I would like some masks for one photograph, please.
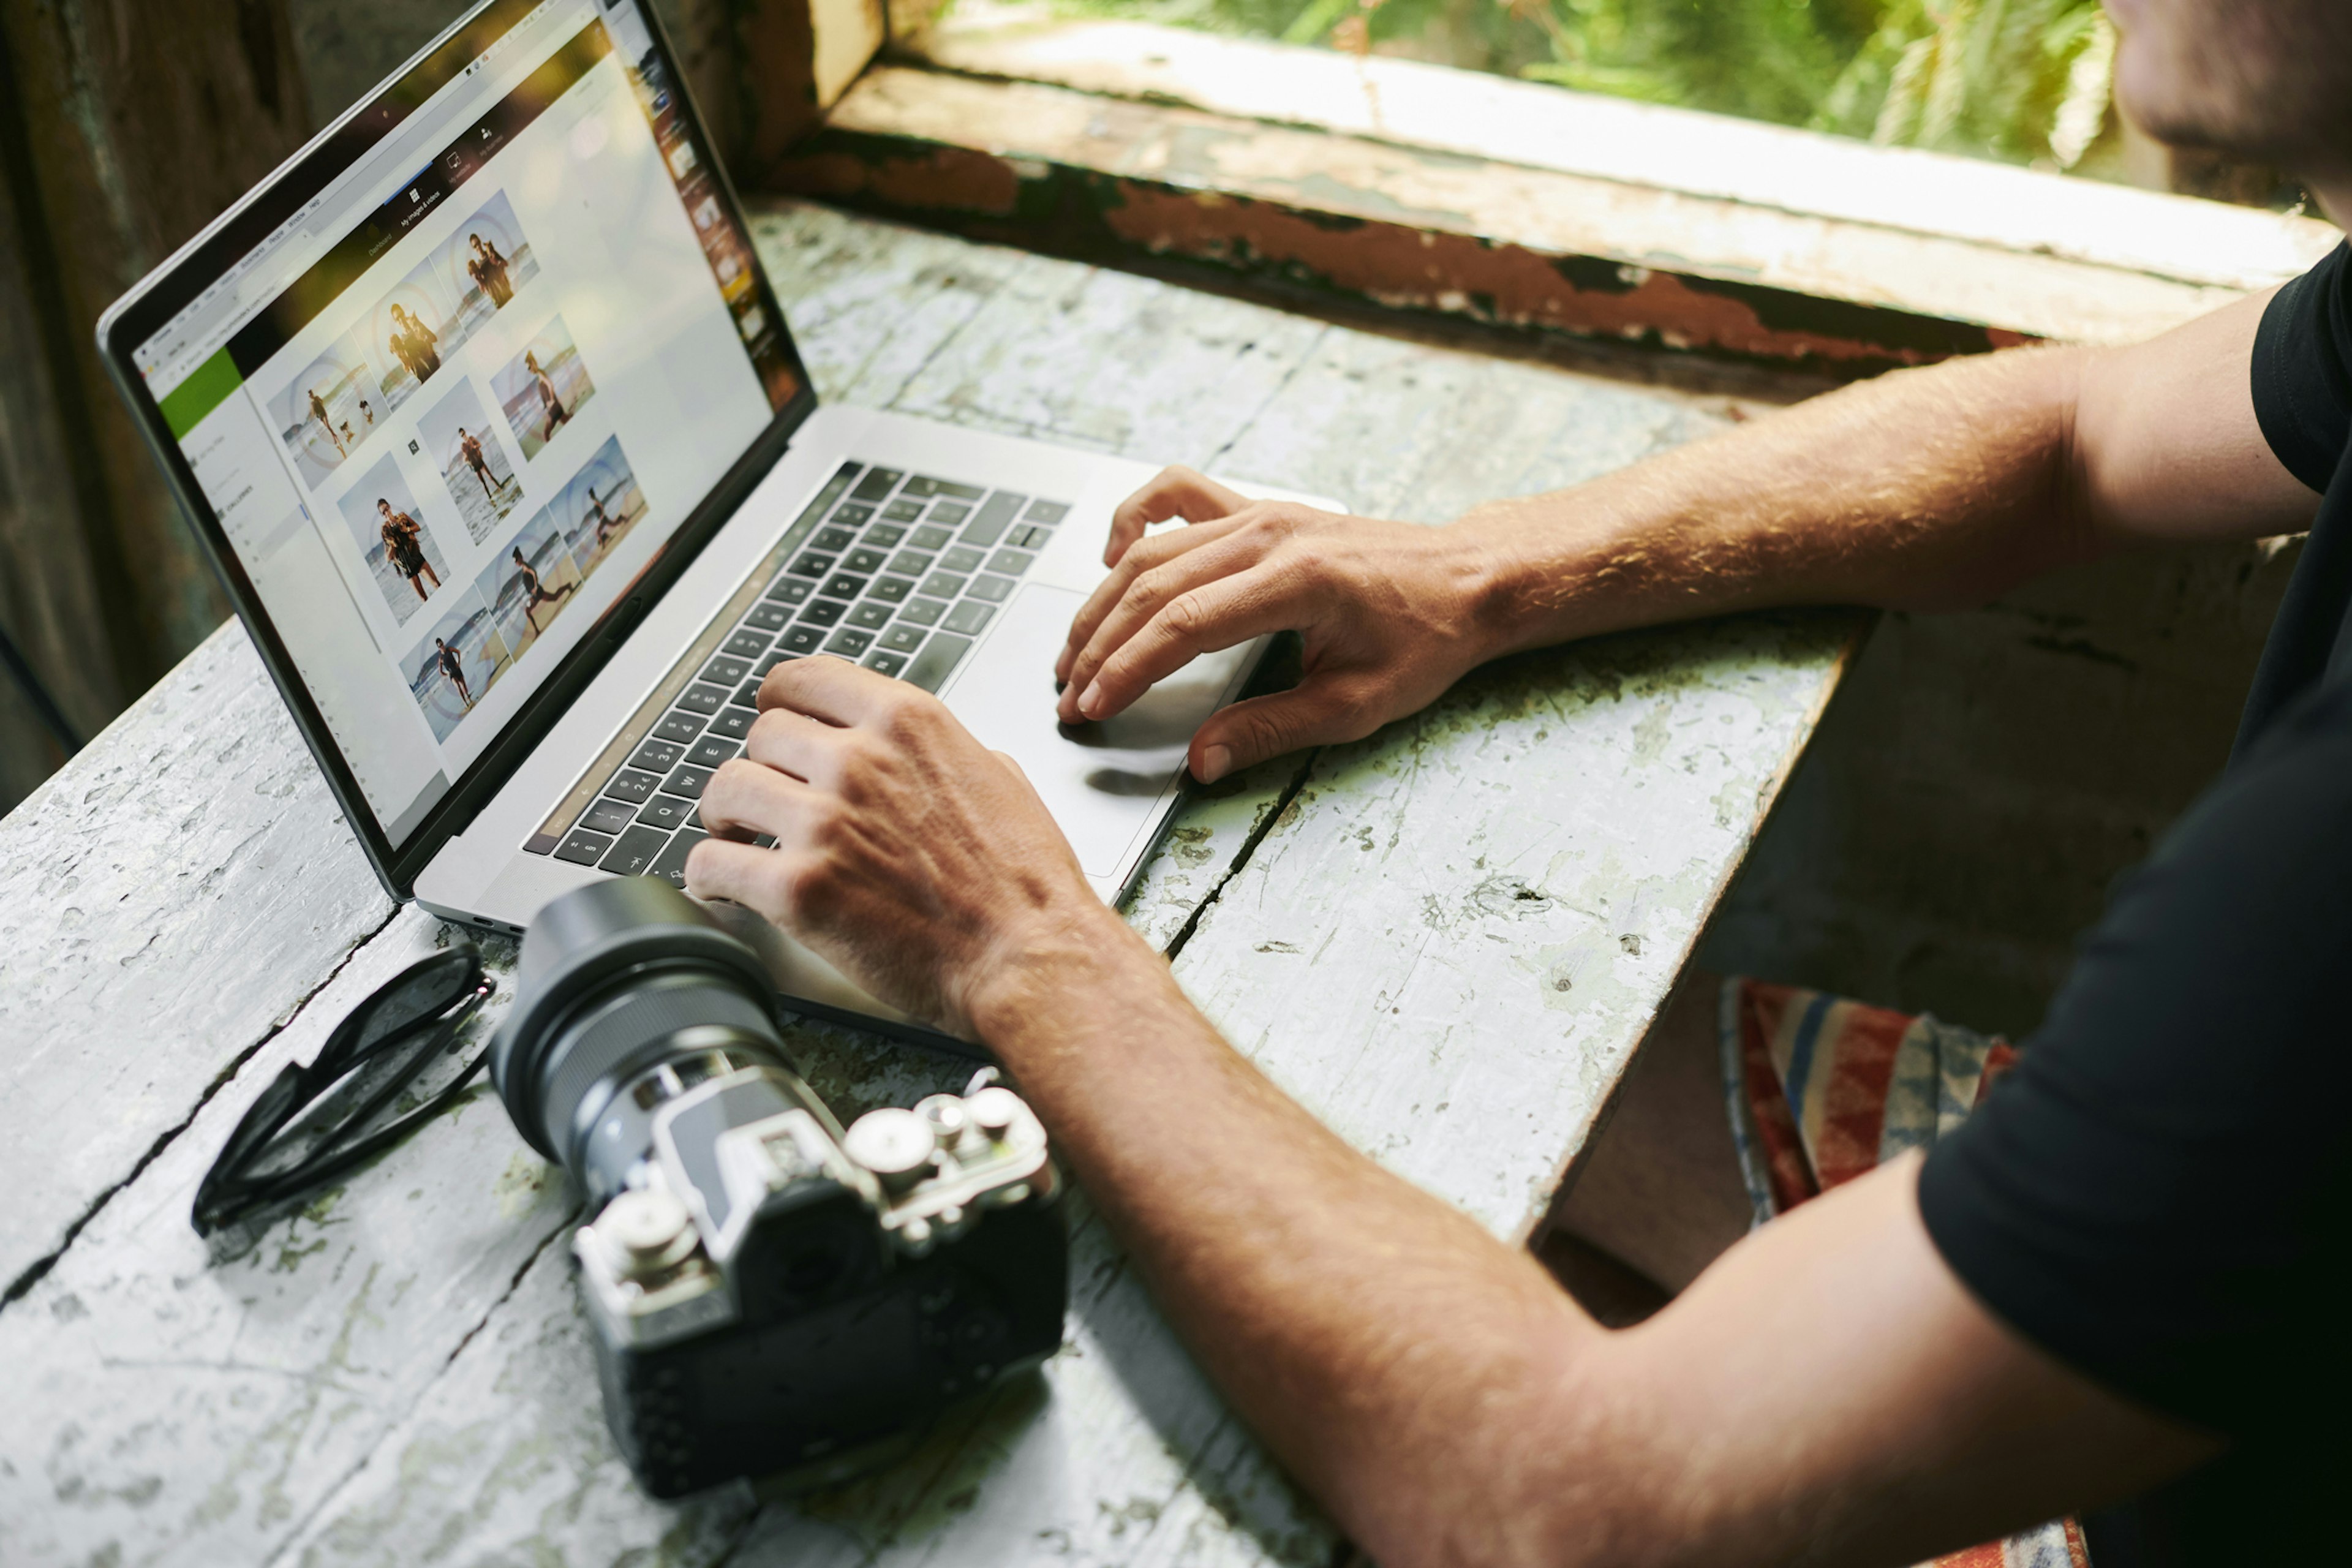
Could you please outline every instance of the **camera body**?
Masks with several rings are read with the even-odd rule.
[[[772,992],[754,956],[667,884],[635,878],[584,888],[550,905],[526,935],[517,1008],[493,1047],[493,1074],[519,1129],[581,1183],[593,1216],[572,1237],[611,1431],[646,1490],[666,1499],[740,1477],[780,1474],[784,1486],[828,1483],[910,1447],[942,1407],[1034,1366],[1059,1347],[1066,1293],[1066,1242],[1045,1131],[1024,1102],[984,1068],[963,1091],[869,1112],[845,1131],[790,1065],[774,1026]]]

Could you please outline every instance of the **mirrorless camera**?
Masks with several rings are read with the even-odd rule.
[[[667,883],[632,877],[567,893],[536,917],[522,942],[517,1004],[492,1047],[493,1079],[519,1132],[579,1184],[593,1218],[573,1236],[610,1428],[645,1489],[656,1497],[673,1497],[734,1478],[783,1472],[786,1484],[824,1484],[909,1447],[942,1406],[1034,1366],[1059,1346],[1066,1293],[1066,1242],[1045,1131],[1021,1098],[984,1068],[964,1091],[868,1112],[845,1130],[792,1066],[777,1029],[773,987],[754,953]]]

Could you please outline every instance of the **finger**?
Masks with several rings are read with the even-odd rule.
[[[804,782],[756,762],[739,758],[722,764],[707,783],[698,807],[705,827],[718,837],[747,833],[772,835],[780,841],[798,841],[805,815],[815,792]]]
[[[1192,743],[1188,760],[1191,772],[1201,783],[1209,784],[1267,759],[1309,746],[1360,739],[1380,722],[1368,702],[1343,685],[1310,682],[1293,690],[1248,700],[1222,708],[1200,727]]]
[[[747,734],[741,757],[822,788],[833,788],[839,784],[842,767],[842,742],[847,730],[780,705],[763,711]]]
[[[1115,565],[1151,524],[1180,516],[1192,524],[1229,516],[1247,504],[1246,498],[1182,465],[1174,465],[1164,469],[1114,510],[1110,534],[1103,558],[1106,565]]]
[[[1226,648],[1267,633],[1289,628],[1296,619],[1289,599],[1265,568],[1256,568],[1242,574],[1204,584],[1175,596],[1104,660],[1078,700],[1078,706],[1088,719],[1107,719],[1120,711],[1157,681],[1174,672],[1199,654]]]
[[[1067,683],[1078,656],[1095,636],[1102,621],[1126,595],[1136,579],[1177,559],[1243,531],[1251,518],[1239,514],[1141,542],[1130,549],[1090,595],[1073,619],[1071,629],[1056,665],[1056,679]]]
[[[697,844],[689,853],[685,869],[686,891],[701,900],[724,900],[750,908],[778,926],[789,926],[796,911],[793,895],[799,861],[776,851],[711,838]]]
[[[912,688],[834,655],[818,655],[789,660],[773,668],[763,679],[757,698],[762,711],[779,708],[845,727],[875,721],[906,700]]]
[[[1061,714],[1065,721],[1102,715],[1093,712],[1083,700],[1106,661],[1178,598],[1223,579],[1230,579],[1258,568],[1267,552],[1265,541],[1247,535],[1228,534],[1157,564],[1133,580],[1124,594],[1106,610],[1084,644],[1077,647],[1062,677]]]

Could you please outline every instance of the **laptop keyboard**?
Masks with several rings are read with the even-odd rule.
[[[755,717],[760,681],[776,665],[793,658],[831,654],[937,692],[970,650],[1067,513],[1067,503],[849,461],[843,465],[623,728],[525,848],[619,875],[652,875],[682,887],[687,855],[707,835],[697,805],[713,770],[738,754]]]

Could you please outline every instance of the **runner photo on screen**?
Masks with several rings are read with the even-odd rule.
[[[404,661],[402,673],[437,741],[446,741],[511,664],[513,657],[480,595],[470,587],[457,595]]]
[[[459,294],[444,279],[434,257],[428,256],[372,306],[360,330],[365,348],[380,371],[381,388],[389,406],[396,407],[417,388],[439,372],[447,357],[455,353],[466,339],[467,330],[458,310]]]
[[[370,387],[370,368],[355,334],[347,333],[324,348],[302,372],[271,399],[271,417],[304,485],[314,489],[351,457],[374,426],[364,400]]]
[[[562,317],[551,318],[512,359],[491,377],[491,387],[527,464],[593,397],[595,389]]]
[[[387,455],[373,467],[341,498],[339,508],[373,581],[381,590],[396,623],[404,624],[445,583],[448,571],[445,553],[394,460]]]
[[[433,265],[444,288],[457,303],[457,313],[460,336],[467,337],[515,298],[516,292],[538,275],[538,265],[531,246],[520,227],[505,193],[494,195],[450,235],[436,252]]]
[[[593,573],[647,510],[645,499],[616,437],[608,437],[563,489],[551,507],[565,529],[567,542],[584,574]]]
[[[479,576],[475,587],[491,611],[493,623],[518,659],[571,602],[582,584],[583,575],[569,551],[551,510],[543,507],[522,526],[501,554],[494,557]]]
[[[416,437],[425,455],[438,468],[448,494],[474,542],[484,542],[522,501],[522,487],[471,381],[459,378],[452,390],[418,420]]]

